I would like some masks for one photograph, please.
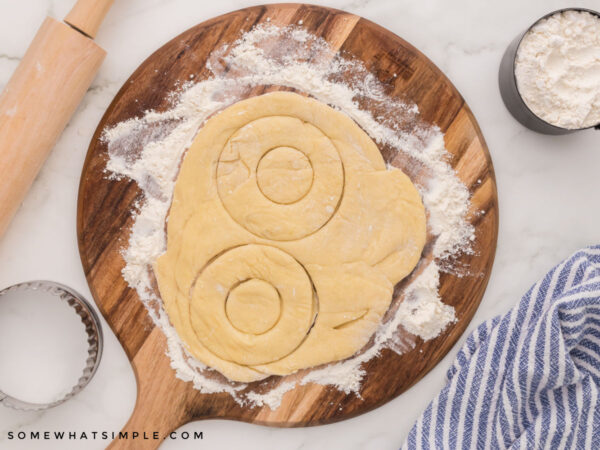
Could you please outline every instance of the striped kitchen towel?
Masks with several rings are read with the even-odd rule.
[[[425,411],[410,432],[402,448],[411,449],[421,448],[482,449],[499,448],[600,449],[600,246],[594,246],[578,252],[549,272],[543,279],[533,286],[510,312],[481,324],[468,338],[447,374],[447,384]]]

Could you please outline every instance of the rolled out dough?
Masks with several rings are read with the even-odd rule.
[[[276,92],[240,101],[208,120],[199,132],[182,163],[176,184],[167,226],[167,250],[156,262],[154,270],[168,316],[192,356],[234,381],[251,382],[274,374],[285,375],[300,369],[347,358],[362,348],[373,334],[391,302],[393,286],[410,273],[419,260],[425,242],[426,218],[420,195],[408,177],[396,168],[388,170],[376,145],[349,117],[318,101],[294,93]]]

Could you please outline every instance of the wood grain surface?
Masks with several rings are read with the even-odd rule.
[[[480,302],[490,274],[496,246],[498,223],[497,194],[492,164],[481,132],[468,106],[447,78],[421,53],[396,35],[365,19],[338,10],[299,4],[281,4],[254,7],[226,14],[193,27],[168,43],[148,58],[134,73],[118,93],[102,119],[91,142],[82,175],[78,203],[78,240],[83,267],[94,299],[123,346],[134,368],[138,385],[137,403],[133,415],[123,430],[142,432],[159,432],[161,437],[189,421],[212,418],[232,419],[272,426],[294,427],[331,423],[364,413],[396,397],[423,377],[449,350],[466,328]],[[160,111],[170,107],[168,93],[193,73],[198,80],[210,75],[204,67],[207,57],[214,48],[235,41],[242,33],[268,18],[275,24],[302,23],[307,30],[326,39],[332,45],[363,61],[369,70],[387,86],[388,94],[417,104],[424,121],[438,125],[445,134],[446,146],[451,155],[451,163],[472,194],[471,221],[476,229],[475,252],[459,257],[458,263],[474,275],[460,277],[445,273],[441,275],[440,293],[445,303],[454,306],[459,320],[437,338],[427,342],[417,339],[415,350],[400,356],[389,349],[362,366],[367,372],[359,396],[348,395],[333,388],[312,384],[297,387],[285,395],[279,409],[241,407],[226,393],[202,395],[188,383],[178,380],[165,353],[165,336],[154,325],[134,290],[128,288],[120,273],[124,265],[120,251],[126,243],[132,223],[131,209],[142,193],[131,180],[108,180],[103,172],[107,158],[107,145],[99,140],[103,129],[152,109]],[[114,447],[151,448],[159,446],[159,440],[113,442]],[[271,377],[251,385],[254,390],[262,390],[285,381],[286,377]],[[430,244],[424,251],[425,259],[432,253]],[[396,289],[395,300],[403,288],[401,283]]]

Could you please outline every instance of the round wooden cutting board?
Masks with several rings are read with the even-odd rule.
[[[78,204],[78,241],[83,266],[94,299],[123,346],[135,370],[138,386],[137,404],[125,431],[159,432],[161,437],[189,421],[210,418],[226,418],[274,426],[307,426],[334,422],[366,412],[394,398],[418,381],[446,354],[466,328],[480,302],[490,274],[496,246],[498,223],[497,194],[492,164],[483,138],[472,113],[450,81],[421,53],[396,35],[365,19],[338,10],[299,4],[282,4],[254,7],[226,14],[193,27],[159,49],[138,68],[118,93],[102,119],[91,142],[82,173]],[[135,292],[127,286],[121,275],[124,262],[120,253],[127,241],[132,223],[131,211],[142,192],[131,180],[108,180],[104,172],[108,147],[99,139],[103,130],[151,109],[161,111],[170,107],[169,93],[193,74],[198,81],[210,75],[204,65],[212,49],[234,41],[244,32],[267,20],[276,25],[299,23],[313,34],[321,36],[333,46],[358,59],[387,87],[388,94],[418,105],[423,121],[437,125],[445,134],[446,146],[451,155],[450,162],[472,194],[471,221],[477,231],[473,254],[461,256],[457,263],[474,275],[460,277],[445,273],[441,275],[440,293],[445,303],[455,306],[458,321],[437,338],[426,342],[417,339],[415,349],[401,356],[387,349],[363,366],[367,373],[358,396],[315,384],[300,386],[285,394],[281,406],[273,412],[267,406],[253,408],[240,406],[227,394],[201,394],[188,383],[178,380],[165,353],[166,341],[160,329],[156,328]],[[157,447],[159,440],[118,440],[117,446],[137,448]],[[257,389],[278,385],[286,377],[272,377],[254,384]]]

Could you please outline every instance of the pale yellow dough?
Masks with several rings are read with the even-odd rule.
[[[426,218],[420,195],[408,177],[397,169],[388,170],[375,143],[347,116],[318,101],[292,93],[276,92],[238,102],[208,120],[199,132],[182,163],[176,184],[167,226],[167,251],[155,262],[155,273],[168,317],[192,356],[233,380],[249,382],[274,374],[285,375],[301,369],[346,358],[360,350],[374,333],[391,302],[394,285],[410,273],[419,260],[425,242]]]

